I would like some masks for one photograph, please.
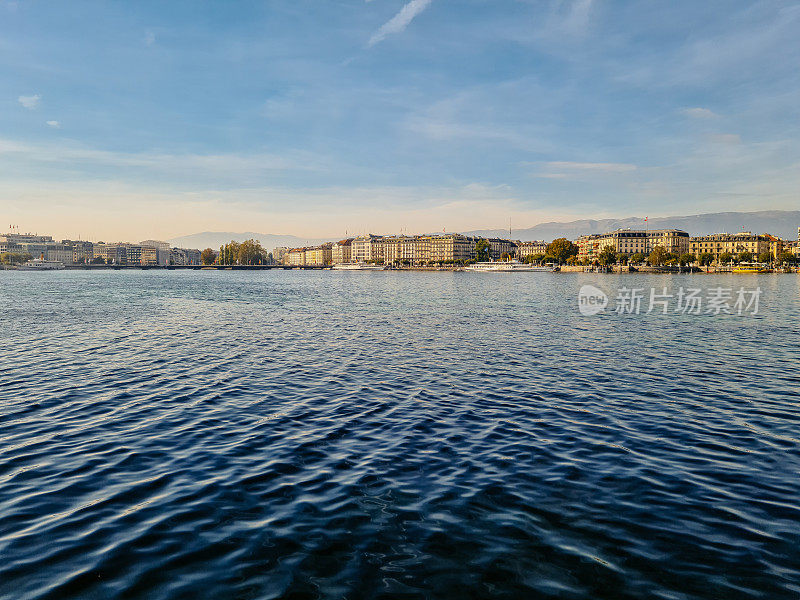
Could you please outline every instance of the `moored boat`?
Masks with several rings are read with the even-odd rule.
[[[466,271],[489,272],[553,272],[554,268],[550,266],[542,266],[529,264],[514,260],[510,261],[501,261],[479,262],[465,267]]]
[[[734,273],[765,273],[772,272],[768,265],[761,263],[741,263],[733,268],[732,271]]]
[[[388,268],[384,265],[375,264],[359,263],[341,263],[333,265],[333,270],[385,270]]]
[[[25,271],[37,271],[60,270],[65,269],[65,265],[59,261],[50,261],[42,257],[28,261],[18,267],[18,270]]]

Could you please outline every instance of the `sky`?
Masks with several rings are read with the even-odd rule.
[[[113,240],[165,239],[202,231],[248,231],[318,237],[365,233],[409,233],[531,226],[541,222],[587,218],[682,215],[731,210],[798,209],[800,197],[800,2],[777,1],[435,0],[89,1],[0,0],[0,232],[10,225],[59,237]]]

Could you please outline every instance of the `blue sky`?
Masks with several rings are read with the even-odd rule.
[[[105,239],[165,238],[205,230],[251,230],[317,237],[344,233],[449,230],[532,225],[543,221],[592,217],[685,214],[726,210],[797,209],[800,184],[800,2],[539,0],[299,0],[248,2],[109,2],[0,0],[0,216],[26,230]]]

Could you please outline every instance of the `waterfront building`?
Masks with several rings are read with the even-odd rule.
[[[417,263],[446,262],[469,260],[475,257],[476,253],[475,249],[477,238],[470,237],[459,234],[426,235],[419,238],[420,242]]]
[[[106,264],[122,265],[127,265],[127,245],[101,242],[94,246],[94,256],[103,258],[103,259]]]
[[[423,244],[420,237],[416,236],[395,236],[382,238],[384,260],[388,264],[420,264],[423,260],[421,255]]]
[[[494,238],[488,238],[487,240],[490,246],[490,257],[493,259],[499,259],[503,257],[503,255],[514,255],[517,248],[516,243],[508,239]],[[469,238],[474,240],[474,242],[477,242],[477,238]]]
[[[69,245],[54,243],[46,244],[46,250],[42,253],[47,261],[52,261],[59,262],[65,265],[70,265],[74,263],[73,258],[73,248]],[[35,258],[38,255],[34,255]]]
[[[170,249],[170,256],[167,264],[172,265],[184,266],[191,265],[200,265],[201,261],[201,251],[196,249],[186,249],[174,247]]]
[[[292,266],[300,266],[305,265],[305,248],[294,248],[288,250],[283,256],[283,260],[284,264]]]
[[[334,264],[342,264],[351,262],[351,254],[352,238],[344,239],[332,244],[331,261]]]
[[[62,240],[62,243],[72,249],[72,264],[83,264],[90,263],[94,256],[93,248],[94,244],[88,241]]]
[[[309,247],[304,249],[305,257],[305,265],[327,265],[331,264],[332,258],[332,243],[329,242],[318,246]]]
[[[519,242],[516,242],[516,254],[517,258],[522,259],[526,258],[530,256],[545,255],[547,251],[547,243],[543,241]]]
[[[632,255],[638,253],[647,255],[659,246],[671,253],[678,255],[689,252],[690,244],[690,238],[689,233],[678,229],[646,230],[619,229],[614,231],[605,233],[580,236],[576,242],[579,250],[578,259],[591,261],[595,259],[604,248],[611,247],[618,254]]]
[[[273,260],[277,263],[283,263],[285,254],[289,251],[289,247],[275,247],[272,252]]]
[[[385,248],[382,237],[377,235],[369,234],[370,235],[360,236],[353,239],[351,243],[351,262],[361,263],[368,262],[375,262],[382,263],[385,257],[384,252]]]
[[[170,263],[169,262],[171,254],[171,250],[170,246],[167,242],[156,240],[146,240],[139,243],[139,245],[145,248],[154,248],[156,251],[156,255],[155,264],[165,266]],[[148,257],[150,254],[148,251],[147,253]]]
[[[597,258],[600,251],[600,241],[602,236],[598,234],[589,234],[587,235],[579,236],[575,242],[578,248],[577,260],[590,262]]]
[[[711,254],[717,262],[721,255],[728,253],[736,256],[744,252],[750,252],[755,257],[764,252],[772,252],[774,257],[782,250],[783,241],[769,234],[757,235],[750,232],[738,232],[733,234],[727,233],[720,233],[691,238],[690,245],[690,252],[699,258],[700,254]]]

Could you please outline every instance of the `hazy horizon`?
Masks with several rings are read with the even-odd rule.
[[[212,5],[183,2],[41,4],[0,0],[0,218],[23,229],[66,238],[129,240],[168,239],[204,231],[258,231],[312,238],[336,237],[344,232],[455,231],[528,227],[549,221],[796,208],[800,186],[800,121],[797,117],[800,5],[793,2],[723,2],[620,5],[596,0],[509,1],[353,0],[335,3],[273,1]]]

